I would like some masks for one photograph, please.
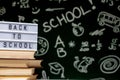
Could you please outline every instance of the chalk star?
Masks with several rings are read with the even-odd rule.
[[[75,46],[75,41],[70,41],[68,44],[70,48],[76,47]]]

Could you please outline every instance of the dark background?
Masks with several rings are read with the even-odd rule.
[[[106,21],[106,24],[109,24],[113,26],[111,27],[115,27],[115,20],[118,21],[118,31],[120,28],[120,1],[118,0],[0,0],[0,20],[3,21],[23,22],[32,23],[37,23],[38,25],[38,50],[35,55],[36,60],[37,59],[43,59],[43,68],[41,69],[36,69],[36,73],[39,74],[38,79],[44,78],[55,79],[69,79],[90,80],[119,80],[120,78],[119,76],[120,72],[119,65],[120,67],[120,54],[119,56],[120,50],[120,37],[120,31],[116,32],[113,31],[113,28],[109,27],[109,25],[105,25],[103,26],[99,25],[98,21],[97,20],[100,12],[104,12],[108,13],[107,16],[110,16],[114,18],[112,22]],[[69,12],[73,12],[73,9],[76,7],[80,8],[81,5],[83,7],[84,11],[90,10],[92,11],[84,15],[81,15],[81,17],[77,19],[75,18],[73,21],[65,23],[65,21],[62,21],[62,25],[55,28],[50,28],[52,29],[48,32],[44,31],[45,27],[42,25],[46,22],[50,23],[49,22],[51,18],[52,19],[56,20],[52,23],[54,24],[58,24],[56,17],[62,18],[61,14],[62,15],[64,15],[66,19],[66,13]],[[84,61],[83,57],[85,57],[85,56],[95,60],[87,67],[87,73],[81,72],[79,71],[74,67],[75,57],[78,57],[79,59],[76,65],[76,66],[80,71],[80,64]],[[110,69],[111,70],[106,70],[106,72],[112,72],[110,73],[101,72],[100,67],[104,57],[107,58],[104,60],[107,60],[105,64],[104,64],[106,68]],[[81,26],[84,30],[84,32],[82,35],[78,36],[74,35],[73,30],[76,30],[79,35],[79,30]],[[87,51],[80,51],[81,46],[82,48],[82,43],[88,43],[88,44],[85,48],[90,49]],[[97,34],[91,36],[90,33],[96,31],[104,30]],[[61,10],[45,11],[49,9],[48,8],[56,9],[56,8]],[[113,49],[109,49],[108,47],[113,44],[114,44],[114,48]],[[96,45],[100,42],[101,46],[102,45],[99,50],[96,49],[100,45]],[[78,25],[80,23],[82,24],[76,27],[71,25],[74,24]],[[72,18],[70,14],[67,16],[70,20]],[[71,41],[73,44],[73,46],[68,45]],[[115,69],[112,69],[114,65],[117,65]],[[92,9],[93,5],[97,9]],[[53,47],[57,44],[55,43],[58,42],[57,47]],[[87,60],[83,66],[86,66],[87,62]],[[53,63],[52,67],[48,64],[50,64]],[[56,51],[60,49],[60,53]],[[112,70],[117,70],[113,73]],[[76,16],[79,13],[75,13]],[[58,54],[62,54],[59,57]],[[116,61],[112,61],[113,58]],[[113,56],[117,56],[117,58],[115,57]],[[89,2],[92,1],[92,3]]]

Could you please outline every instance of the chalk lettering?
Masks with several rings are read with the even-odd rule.
[[[52,30],[52,28],[56,28],[63,25],[63,23],[70,23],[74,21],[75,19],[79,19],[82,15],[84,16],[92,11],[93,10],[87,10],[85,11],[82,6],[78,7],[74,7],[72,11],[67,11],[64,15],[62,12],[61,17],[59,16],[54,17],[56,18],[52,18],[48,21],[45,21],[43,24],[43,28],[44,26],[43,30],[44,32],[48,32]],[[57,23],[54,23],[55,22]]]
[[[56,47],[61,44],[64,48],[65,47],[64,43],[61,39],[60,36],[58,36],[56,42],[56,43],[54,47],[54,48],[58,48]]]
[[[66,24],[67,22],[67,21],[64,15],[65,14],[61,14],[62,18],[59,18],[57,15],[56,17],[58,21],[60,26],[62,26],[62,22],[63,20]]]

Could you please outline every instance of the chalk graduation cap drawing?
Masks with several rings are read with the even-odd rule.
[[[50,67],[50,71],[52,74],[59,75],[61,71],[61,78],[65,78],[64,73],[64,67],[60,64],[57,62],[53,62],[48,64]]]

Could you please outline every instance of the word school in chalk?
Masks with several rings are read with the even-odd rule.
[[[74,21],[76,19],[78,19],[82,17],[83,16],[84,16],[92,11],[91,9],[87,10],[86,10],[81,6],[79,7],[75,7],[71,10],[73,11],[67,11],[64,15],[62,12],[61,16],[56,16],[55,18],[51,18],[49,21],[45,21],[43,24],[44,29],[42,30],[47,33],[48,32],[52,30],[52,28],[56,28],[63,25],[63,23],[70,23]]]

